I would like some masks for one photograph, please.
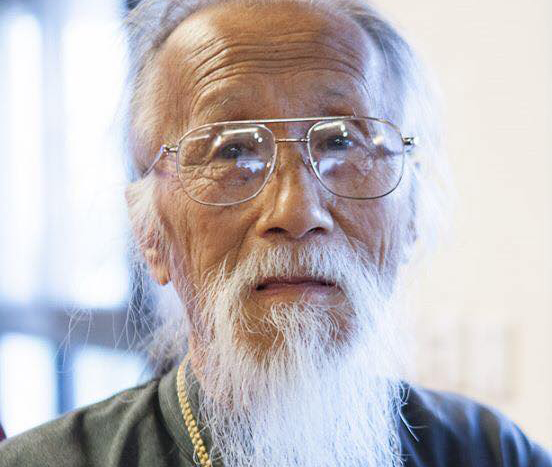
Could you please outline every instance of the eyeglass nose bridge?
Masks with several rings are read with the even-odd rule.
[[[299,143],[309,143],[309,139],[307,138],[275,138],[274,140],[275,144],[282,143],[294,142]],[[310,162],[310,155],[306,157],[302,154],[301,159],[305,166],[308,167],[311,165]]]
[[[285,142],[301,142],[308,143],[310,139],[306,138],[276,138],[275,141],[276,143]]]

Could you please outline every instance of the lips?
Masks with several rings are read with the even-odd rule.
[[[256,291],[271,290],[281,288],[306,287],[334,287],[336,284],[332,282],[317,278],[306,276],[296,276],[294,277],[271,277],[263,279],[262,282],[258,283],[255,288]]]

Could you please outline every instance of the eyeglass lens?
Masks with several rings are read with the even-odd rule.
[[[184,188],[191,199],[208,204],[230,204],[245,200],[257,194],[262,188],[269,173],[269,165],[275,150],[275,142],[272,133],[264,127],[256,125],[228,124],[224,125],[216,124],[198,130],[188,135],[181,143],[179,152],[177,169]]]
[[[205,204],[232,204],[255,197],[263,187],[270,174],[270,164],[277,149],[273,133],[264,126],[253,124],[237,124],[214,124],[191,132],[181,142],[178,155],[177,168],[183,187],[191,198]],[[319,122],[310,129],[308,134],[310,158],[317,177],[326,189],[339,196],[364,199],[382,196],[393,190],[399,182],[402,175],[404,147],[400,133],[392,126],[382,122],[363,119],[344,119]]]
[[[376,120],[358,119],[352,119],[317,123],[309,132],[309,150],[315,172],[324,186],[334,194],[351,198],[367,199],[383,196],[394,189],[402,176],[404,147],[400,133],[391,125]]]

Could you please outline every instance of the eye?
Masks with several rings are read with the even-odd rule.
[[[349,137],[342,134],[338,134],[327,138],[324,143],[324,150],[332,151],[347,150],[354,148],[355,142]]]
[[[243,144],[237,143],[232,143],[224,146],[217,151],[216,155],[216,159],[231,160],[240,158],[249,154],[248,150]]]

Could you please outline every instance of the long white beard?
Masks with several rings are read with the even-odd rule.
[[[212,456],[220,457],[225,467],[288,467],[401,466],[397,428],[401,391],[397,371],[400,358],[398,328],[385,298],[384,287],[367,261],[349,247],[311,247],[297,251],[283,246],[248,257],[229,274],[224,272],[224,265],[210,279],[201,300],[202,313],[195,327],[199,331],[198,342],[201,382],[205,395],[200,404],[199,419],[209,429],[213,443]],[[245,318],[244,300],[249,289],[263,276],[309,275],[334,282],[343,290],[347,302],[342,307],[353,327],[340,343],[335,341],[337,323],[329,307],[310,304],[304,301],[275,304],[265,314],[261,328],[279,336],[279,344],[260,352],[237,336],[254,331]]]

